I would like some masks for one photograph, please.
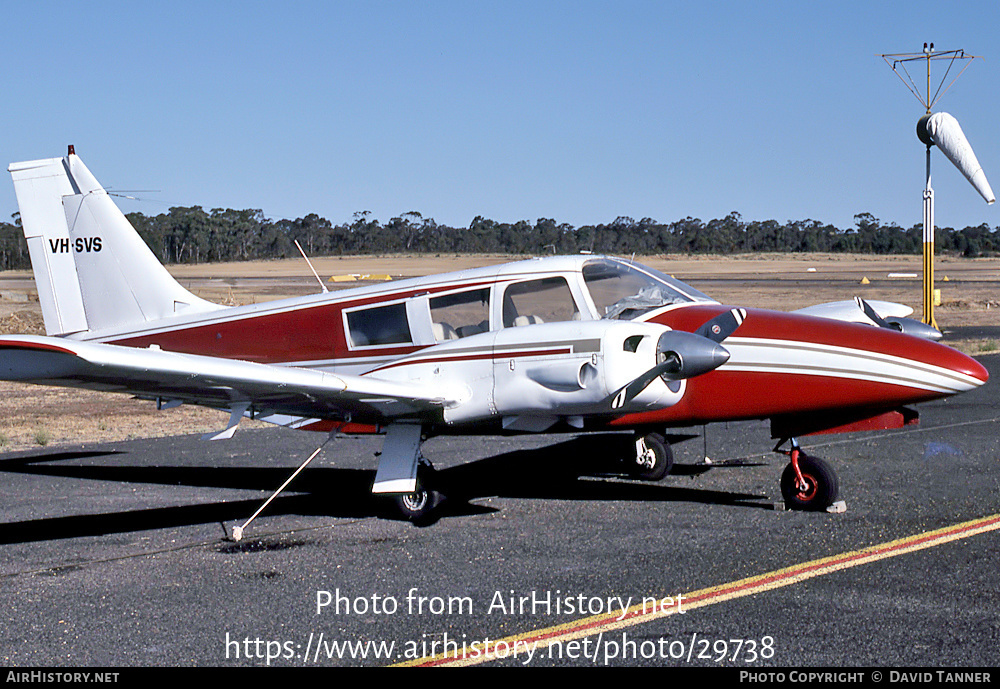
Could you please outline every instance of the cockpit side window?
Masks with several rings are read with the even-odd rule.
[[[472,335],[489,331],[489,302],[490,292],[489,288],[485,288],[437,297],[429,299],[432,324],[435,340],[441,341],[458,339]]]
[[[351,344],[356,347],[397,344],[412,344],[412,339],[404,302],[384,306],[355,310],[346,313],[346,317]]]
[[[514,327],[533,324],[577,320],[581,318],[579,310],[576,305],[566,279],[560,276],[556,276],[512,284],[507,287],[503,301],[503,327]]]

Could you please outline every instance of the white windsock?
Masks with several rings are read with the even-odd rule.
[[[995,197],[987,178],[957,120],[948,113],[940,112],[921,119],[928,137],[963,174],[989,204],[994,204]]]

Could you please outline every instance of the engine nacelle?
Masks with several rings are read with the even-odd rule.
[[[657,365],[659,337],[668,330],[663,325],[603,320],[597,321],[544,324],[508,329],[498,333],[494,349],[494,374],[493,405],[495,412],[504,415],[536,414],[561,417],[610,411],[608,401],[617,391]],[[674,385],[672,390],[661,380],[633,401],[633,408],[645,408],[654,404],[669,406],[680,400],[682,386]]]
[[[884,319],[889,325],[903,333],[917,337],[934,341],[940,341],[944,335],[939,330],[929,325],[914,319],[903,317],[888,317]]]
[[[519,430],[545,430],[558,420],[591,414],[622,413],[671,406],[682,398],[685,387],[683,379],[723,364],[729,354],[716,343],[692,333],[675,331],[658,324],[602,320],[536,324],[483,333],[429,347],[371,375],[378,377],[424,384],[450,390],[463,389],[459,402],[444,410],[444,421],[459,425],[503,416],[505,426]],[[639,379],[643,384],[631,390],[627,400],[612,409],[611,402],[615,395]],[[648,381],[642,378],[657,369]],[[657,367],[665,367],[671,372],[661,372]]]

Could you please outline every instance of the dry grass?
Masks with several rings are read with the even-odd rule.
[[[229,418],[217,411],[186,406],[159,412],[153,403],[108,393],[20,384],[0,381],[0,450],[23,449],[42,445],[90,442],[108,442],[136,438],[157,437],[222,430]]]
[[[757,254],[753,255],[641,258],[642,262],[688,282],[725,303],[791,310],[819,303],[849,299],[858,294],[866,299],[901,302],[921,312],[920,279],[888,279],[888,273],[920,273],[920,257],[895,257]],[[69,443],[104,442],[222,430],[228,418],[226,413],[186,406],[158,412],[153,403],[120,395],[0,382],[0,451]],[[317,292],[320,288],[302,260],[274,261],[170,267],[171,272],[189,289],[205,299],[230,304],[250,303]],[[1000,325],[1000,259],[941,259],[937,261],[936,274],[944,303],[935,311],[940,327]],[[312,260],[321,276],[352,274],[385,273],[398,277],[412,277],[502,263],[512,259],[506,256],[446,255],[319,258]],[[45,334],[40,310],[30,271],[0,272],[0,333]],[[973,355],[1000,350],[1000,343],[992,339],[948,340],[948,344]],[[356,286],[360,283],[340,283],[339,287]]]

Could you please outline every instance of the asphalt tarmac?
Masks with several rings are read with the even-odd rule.
[[[752,422],[689,429],[692,437],[675,444],[676,469],[660,483],[629,482],[587,456],[593,441],[565,436],[433,439],[424,446],[450,496],[437,522],[421,527],[395,519],[387,503],[370,496],[378,439],[336,438],[235,543],[228,537],[324,438],[281,429],[240,432],[229,442],[207,442],[188,437],[45,449],[0,455],[0,604],[0,658],[6,666],[385,666],[445,651],[442,661],[513,665],[717,666],[744,669],[864,666],[869,668],[995,666],[1000,658],[1000,586],[996,563],[1000,506],[1000,386],[994,381],[971,393],[919,406],[921,424],[899,431],[804,438],[802,446],[835,466],[847,512],[836,514],[783,511],[777,484],[786,459],[773,453],[767,424]],[[669,614],[656,618],[621,612],[644,601]],[[1000,355],[981,358],[996,380],[1000,375]],[[941,536],[933,531],[982,519]],[[592,613],[613,619],[597,628]]]

